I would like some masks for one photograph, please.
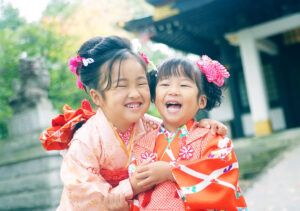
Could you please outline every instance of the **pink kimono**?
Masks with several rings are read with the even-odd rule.
[[[96,114],[89,119],[74,135],[69,148],[64,156],[61,168],[61,178],[64,186],[61,198],[60,204],[57,210],[64,210],[68,211],[73,210],[88,210],[90,211],[95,210],[99,211],[104,209],[102,202],[103,197],[109,192],[116,193],[124,193],[127,199],[131,199],[133,194],[130,182],[128,178],[128,172],[127,168],[129,159],[126,153],[121,146],[110,124],[101,110],[99,109]],[[135,132],[134,143],[138,142],[146,134],[158,128],[159,122],[153,117],[146,115],[138,121],[135,127]]]

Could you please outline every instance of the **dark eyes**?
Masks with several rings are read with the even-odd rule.
[[[119,84],[115,87],[125,88],[129,86],[126,84]],[[149,84],[146,82],[142,82],[137,84],[139,85],[137,86],[146,86]]]
[[[167,87],[171,85],[167,83],[162,83],[158,86]],[[190,85],[186,84],[181,84],[180,87],[190,87]]]
[[[179,85],[182,87],[190,87],[190,85],[184,84]]]
[[[167,83],[162,83],[158,86],[161,86],[166,87],[170,85]]]
[[[119,84],[115,87],[127,87],[127,85],[125,84]]]

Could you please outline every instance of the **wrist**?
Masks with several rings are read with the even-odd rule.
[[[134,197],[137,193],[137,188],[136,179],[135,181],[134,177],[130,177],[129,179],[131,186],[133,194]]]
[[[173,169],[173,167],[171,163],[168,163],[169,167],[169,180],[173,182],[175,181],[172,171]]]

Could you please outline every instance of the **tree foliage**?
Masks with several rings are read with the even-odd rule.
[[[17,10],[8,5],[2,5],[2,15],[0,19],[0,75],[1,73],[0,82],[0,108],[0,138],[7,136],[6,121],[12,116],[12,111],[8,103],[15,93],[13,89],[13,81],[19,79],[19,61],[20,55],[26,53],[30,57],[42,57],[46,61],[46,65],[50,72],[51,82],[49,93],[50,98],[57,108],[62,106],[64,103],[75,104],[77,105],[78,98],[83,98],[83,93],[79,92],[74,85],[75,81],[71,74],[67,74],[67,62],[72,50],[74,49],[70,48],[74,39],[66,35],[58,34],[56,25],[45,25],[38,23],[26,23],[26,21],[19,17]],[[70,96],[75,96],[71,98]]]
[[[137,15],[142,16],[148,10],[144,5],[144,0],[132,0],[126,1],[110,0],[109,4],[105,1],[81,0],[73,0],[72,2],[65,0],[52,0],[47,7],[40,21],[36,23],[27,23],[24,19],[19,16],[19,12],[9,4],[5,4],[0,1],[0,108],[0,139],[7,136],[6,122],[13,114],[8,101],[15,95],[13,87],[13,81],[19,79],[19,56],[25,53],[30,57],[43,57],[50,74],[51,80],[49,91],[49,97],[58,112],[64,104],[68,104],[73,107],[77,108],[83,98],[88,98],[87,94],[76,88],[76,78],[68,71],[68,61],[70,57],[75,56],[77,50],[82,42],[94,36],[118,35],[132,38],[133,36],[120,28],[117,23],[127,21]],[[145,50],[155,62],[165,55],[159,51],[152,53],[150,49]],[[157,115],[157,111],[152,107],[149,112]]]

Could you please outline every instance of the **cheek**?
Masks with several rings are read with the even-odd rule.
[[[154,103],[157,109],[160,110],[161,110],[164,105],[163,102],[163,97],[162,99],[161,95],[156,95]]]
[[[155,92],[156,99],[157,98],[161,98],[164,94],[166,91],[166,90],[160,87],[156,87]]]
[[[150,103],[150,91],[148,87],[141,87],[137,89],[139,90],[139,92],[144,99],[145,101],[149,101]]]
[[[123,90],[119,90],[113,93],[113,94],[108,97],[110,97],[110,101],[113,105],[115,103],[122,102],[124,100],[124,96],[126,96],[126,92]]]

